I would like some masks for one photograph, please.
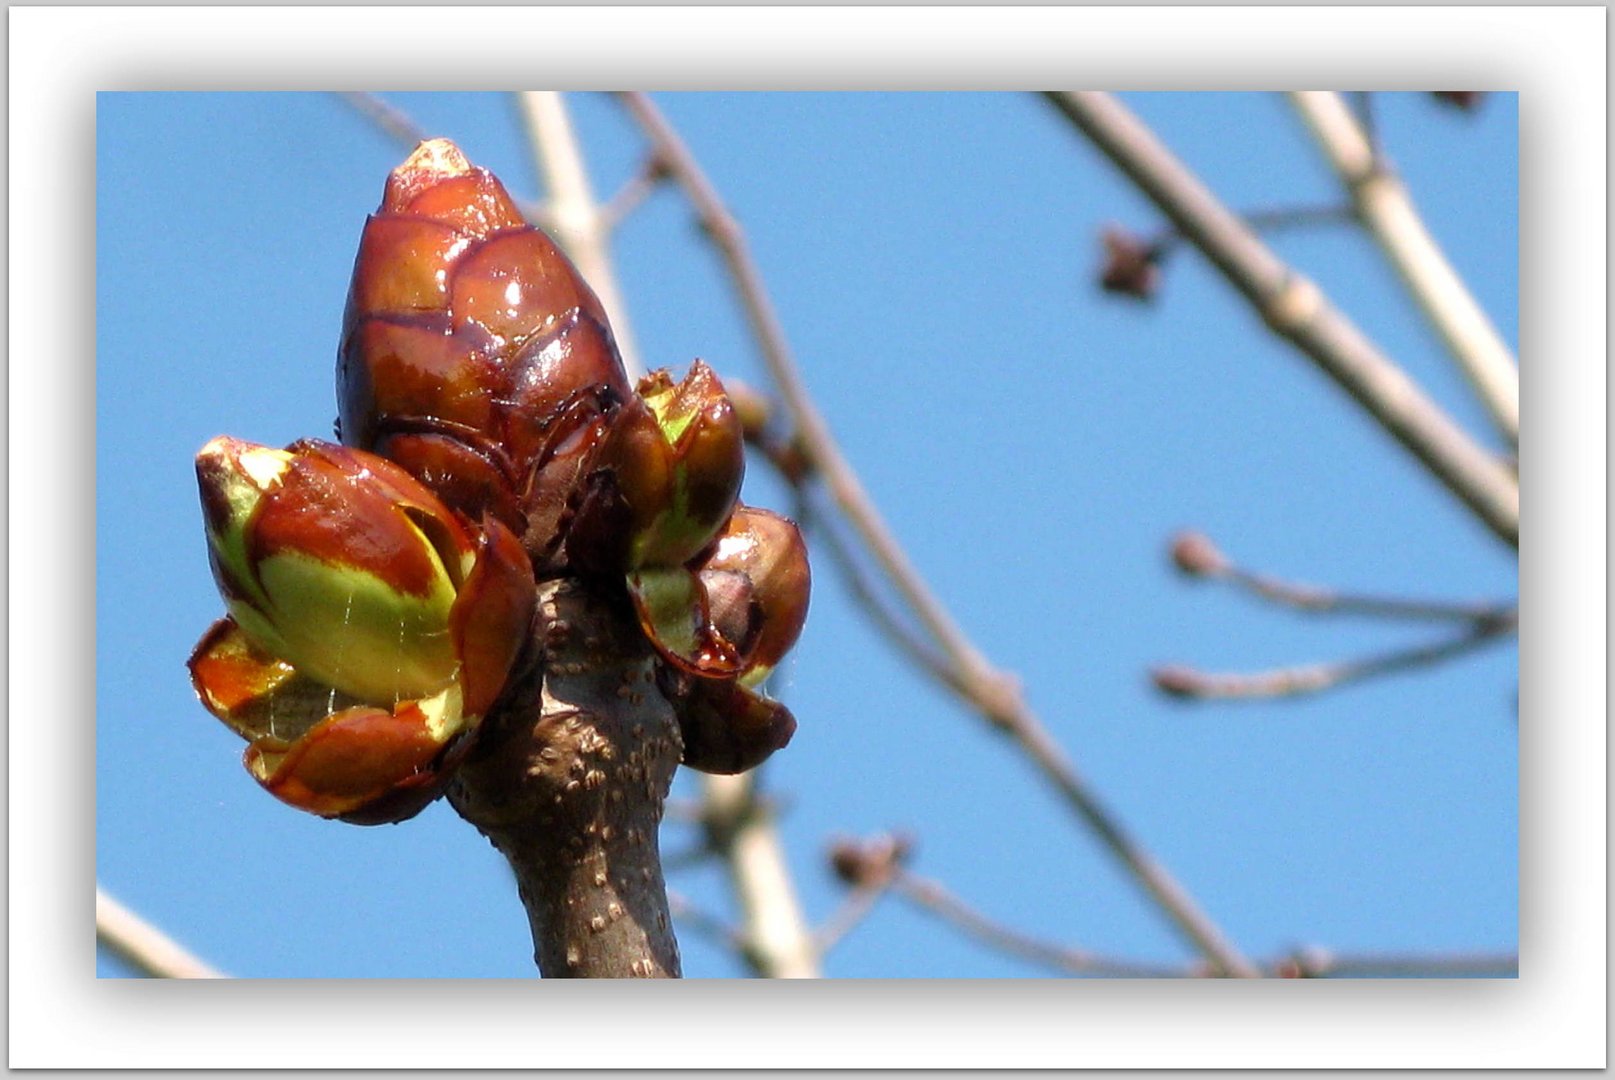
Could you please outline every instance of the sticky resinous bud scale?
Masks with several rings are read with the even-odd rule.
[[[248,766],[271,791],[297,805],[332,817],[350,814],[398,787],[424,788],[434,758],[479,719],[501,690],[533,611],[531,566],[511,532],[492,520],[474,535],[428,490],[391,462],[361,451],[307,439],[280,451],[221,436],[202,449],[196,464],[211,565],[229,616],[208,632],[191,660],[192,678],[205,705],[249,740]]]
[[[744,469],[744,428],[717,374],[698,359],[681,380],[662,370],[630,386],[599,299],[552,240],[527,222],[498,179],[442,139],[425,141],[388,179],[379,209],[363,225],[341,332],[337,372],[339,445],[306,439],[279,450],[220,436],[196,460],[210,560],[227,615],[206,632],[189,665],[203,705],[248,741],[247,768],[275,796],[310,812],[362,823],[403,820],[435,798],[512,689],[519,661],[530,669],[544,651],[532,639],[537,578],[571,577],[634,614],[659,663],[657,683],[678,716],[688,765],[716,773],[748,769],[788,742],[796,721],[757,688],[800,634],[810,591],[806,550],[794,523],[738,501]]]

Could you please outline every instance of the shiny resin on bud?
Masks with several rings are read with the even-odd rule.
[[[808,609],[811,580],[805,545],[794,522],[770,511],[741,505],[709,548],[683,568],[644,568],[628,575],[628,586],[643,629],[663,657],[689,674],[710,678],[734,678],[751,687],[765,679],[799,637]]]
[[[263,784],[284,800],[325,816],[350,816],[394,791],[420,789],[451,740],[474,725],[501,692],[532,618],[534,595],[531,565],[514,534],[490,517],[473,530],[401,468],[370,453],[308,439],[278,450],[220,436],[201,451],[197,464],[211,564],[230,617],[209,630],[191,658],[192,681],[205,705],[250,742],[246,763]]]
[[[536,559],[555,546],[553,532],[564,520],[555,510],[559,478],[573,484],[583,465],[566,460],[591,448],[576,432],[629,398],[630,389],[602,306],[570,262],[544,233],[528,224],[500,182],[486,170],[472,165],[452,142],[440,139],[425,141],[390,177],[380,209],[368,219],[362,236],[345,315],[338,369],[339,429],[343,443],[387,455],[435,491],[448,505],[474,519],[491,512],[524,539]]]

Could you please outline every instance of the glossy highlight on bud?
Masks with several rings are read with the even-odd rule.
[[[736,507],[745,468],[744,433],[741,421],[715,372],[699,359],[677,384],[664,369],[642,379],[635,397],[616,413],[595,460],[588,492],[574,526],[574,563],[598,572],[614,573],[646,567],[677,567],[709,545]]]
[[[685,567],[643,569],[628,575],[629,588],[644,631],[666,660],[693,675],[714,678],[736,677],[749,686],[763,681],[799,637],[809,606],[811,578],[805,545],[793,521],[763,509],[741,505],[709,548]]]
[[[394,791],[424,788],[432,765],[460,732],[470,729],[501,692],[533,614],[533,582],[530,564],[514,535],[491,517],[475,532],[397,465],[365,452],[308,439],[277,450],[221,436],[205,446],[196,460],[211,563],[229,615],[206,634],[190,661],[193,683],[206,707],[250,742],[246,764],[268,789],[296,806],[329,816],[351,816]]]
[[[536,560],[554,555],[567,517],[566,501],[605,430],[604,419],[632,395],[603,308],[570,261],[542,231],[528,224],[500,182],[489,171],[472,165],[452,141],[426,140],[389,178],[380,208],[367,220],[353,272],[338,364],[339,430],[343,443],[388,456],[472,520],[490,512],[518,534]]]

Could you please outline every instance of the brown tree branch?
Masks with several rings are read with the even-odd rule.
[[[958,627],[930,591],[888,529],[814,405],[787,346],[784,335],[741,230],[689,150],[645,94],[625,92],[619,96],[651,142],[654,151],[686,193],[728,269],[758,344],[810,463],[893,586],[947,658],[953,673],[947,683],[1001,732],[1009,736],[1183,934],[1221,970],[1232,975],[1255,975],[1256,971],[1199,908],[1175,879],[1131,838],[1090,789],[1023,700],[1016,680],[992,667]]]
[[[892,893],[988,947],[1067,975],[1133,978],[1202,978],[1210,974],[1203,963],[1189,967],[1143,962],[1077,950],[1035,938],[989,918],[935,881],[915,875],[904,866],[912,850],[912,840],[895,834],[882,834],[862,840],[838,839],[829,848],[830,869],[850,888],[842,906],[819,933],[823,948],[828,948],[867,915],[881,896]],[[1305,947],[1262,965],[1263,973],[1272,977],[1305,978],[1385,976],[1400,977],[1456,977],[1518,973],[1515,954],[1381,954],[1339,955],[1323,948]]]
[[[939,883],[899,868],[894,874],[890,891],[992,948],[1065,974],[1133,978],[1158,978],[1181,977],[1187,973],[1181,966],[1146,964],[1048,943],[1010,928],[987,917],[954,896]]]
[[[1472,440],[1309,281],[1287,266],[1122,105],[1108,94],[1093,92],[1050,92],[1044,96],[1135,183],[1248,301],[1267,324],[1321,368],[1505,542],[1517,548],[1519,527],[1519,482],[1506,466]]]
[[[504,854],[514,870],[534,941],[536,961],[545,977],[679,977],[680,967],[659,860],[658,831],[665,799],[682,750],[673,710],[656,688],[652,651],[627,604],[610,603],[566,579],[541,584],[535,637],[543,650],[505,703],[488,717],[477,747],[456,774],[448,795],[454,807]]]

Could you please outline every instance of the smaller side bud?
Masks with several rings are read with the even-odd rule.
[[[1230,568],[1229,562],[1212,541],[1201,532],[1185,531],[1175,535],[1170,545],[1170,557],[1178,570],[1188,576],[1201,577],[1216,576],[1225,572]]]
[[[728,520],[737,503],[745,466],[743,425],[719,378],[707,365],[697,359],[684,379],[676,384],[664,369],[647,376],[639,385],[637,395],[619,410],[597,462],[597,472],[610,473],[610,483],[628,516],[627,569],[680,566],[705,548]]]
[[[1159,253],[1154,246],[1118,227],[1104,228],[1100,238],[1105,254],[1099,275],[1100,285],[1105,291],[1142,300],[1150,300],[1159,286]]]
[[[683,567],[641,569],[628,574],[628,586],[644,631],[666,660],[693,675],[711,678],[738,677],[747,687],[761,683],[799,638],[809,606],[811,579],[805,544],[794,522],[764,509],[740,506],[709,549]]]
[[[1158,690],[1172,697],[1183,699],[1191,699],[1203,696],[1205,689],[1205,681],[1199,672],[1191,668],[1179,665],[1166,665],[1152,669],[1150,676],[1151,681]]]
[[[882,834],[863,840],[842,837],[833,841],[828,852],[831,869],[844,884],[857,888],[871,888],[884,885],[911,855],[913,846],[911,839],[905,836],[893,834]]]

